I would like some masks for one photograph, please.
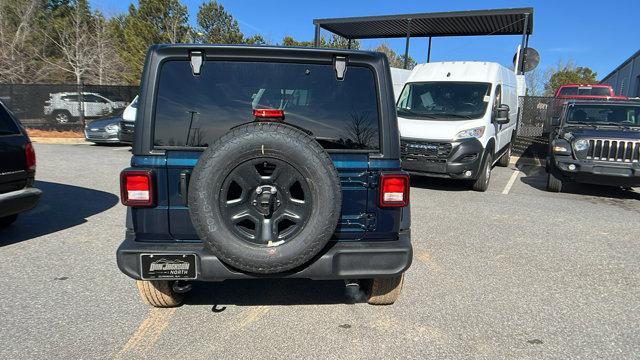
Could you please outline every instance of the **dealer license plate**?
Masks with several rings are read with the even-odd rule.
[[[195,279],[197,272],[197,263],[195,254],[140,254],[141,272],[141,278],[147,280],[170,279]]]

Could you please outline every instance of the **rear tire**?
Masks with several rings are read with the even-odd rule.
[[[401,293],[404,280],[404,273],[395,277],[385,278],[378,278],[371,280],[370,286],[367,296],[368,294],[367,302],[372,305],[390,305],[397,301]]]
[[[67,124],[71,122],[72,122],[72,117],[70,113],[66,110],[58,110],[53,112],[52,117],[53,121],[58,124]]]
[[[508,167],[510,163],[510,161],[512,150],[512,142],[511,142],[507,145],[507,149],[503,155],[502,155],[498,161],[497,165],[501,167]]]
[[[547,191],[551,192],[555,192],[557,193],[561,192],[562,188],[562,181],[550,173],[548,173],[547,184]]]
[[[0,229],[6,228],[14,222],[15,222],[18,216],[19,215],[16,214],[0,218]]]
[[[481,192],[485,192],[489,186],[491,174],[491,169],[493,161],[494,160],[490,152],[486,153],[482,168],[480,169],[481,173],[478,178],[473,184],[472,187],[473,190]]]
[[[181,294],[175,293],[172,289],[172,282],[164,280],[158,281],[151,281],[137,280],[136,283],[140,296],[147,305],[159,308],[165,308],[176,307],[182,304],[184,296]]]

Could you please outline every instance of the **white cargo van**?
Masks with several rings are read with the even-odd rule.
[[[400,95],[407,80],[411,73],[411,70],[402,69],[398,68],[390,67],[395,101],[397,101]]]
[[[496,63],[486,62],[436,62],[417,65],[411,73],[397,102],[397,113],[401,136],[402,168],[413,174],[446,178],[470,180],[474,190],[484,191],[488,188],[492,165],[508,166],[512,141],[515,137],[518,109],[517,80],[514,72]]]

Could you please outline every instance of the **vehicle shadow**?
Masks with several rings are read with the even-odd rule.
[[[339,304],[350,304],[367,302],[363,291],[354,292],[346,291],[344,281],[320,281],[305,279],[252,279],[250,280],[229,280],[217,283],[213,282],[197,282],[193,284],[193,289],[185,299],[185,305],[205,305],[224,306],[228,305],[245,306],[270,305],[316,305]]]
[[[104,211],[116,205],[119,200],[117,196],[111,193],[71,185],[41,181],[36,181],[35,186],[44,192],[36,208],[19,215],[18,220],[12,225],[0,231],[0,247],[28,240],[75,226],[87,222],[86,218]]]
[[[606,198],[621,199],[640,200],[640,193],[620,187],[587,184],[572,182],[564,182],[562,188],[562,193],[567,193],[572,194]],[[521,182],[542,191],[546,191],[547,179],[547,173],[544,167],[531,165],[516,165],[520,171],[527,175],[520,178]]]
[[[471,191],[470,182],[463,180],[440,178],[434,178],[425,176],[415,175],[411,175],[410,179],[410,183],[411,187],[416,187],[426,189],[448,191]]]

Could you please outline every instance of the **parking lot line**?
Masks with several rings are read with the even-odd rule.
[[[147,316],[134,333],[130,337],[127,342],[117,354],[113,358],[118,359],[129,358],[128,354],[133,351],[138,352],[145,353],[152,348],[162,332],[168,325],[170,319],[176,311],[176,309],[163,309],[155,308],[150,310]]]
[[[122,147],[111,149],[114,151],[118,151],[129,150],[132,148],[129,146],[124,146],[126,147]]]
[[[510,190],[515,182],[520,173],[521,172],[517,169],[516,169],[511,176],[508,182],[502,192],[502,194],[508,194]]]

